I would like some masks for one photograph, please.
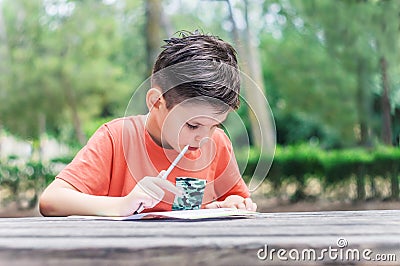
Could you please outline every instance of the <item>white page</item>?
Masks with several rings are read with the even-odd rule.
[[[241,210],[230,208],[219,208],[217,209],[206,209],[192,210],[170,211],[142,213],[129,216],[118,217],[106,216],[69,216],[69,218],[91,219],[96,220],[129,220],[152,219],[187,219],[191,220],[198,219],[221,218],[254,217],[259,213],[251,211]]]

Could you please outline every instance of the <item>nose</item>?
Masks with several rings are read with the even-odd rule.
[[[197,134],[194,139],[197,144],[199,144],[201,141],[205,136]]]

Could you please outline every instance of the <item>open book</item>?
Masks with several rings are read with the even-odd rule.
[[[157,219],[181,219],[188,220],[205,219],[236,218],[247,218],[254,217],[259,213],[257,212],[236,209],[232,208],[219,208],[217,209],[210,209],[188,210],[174,211],[152,212],[136,214],[128,216],[119,217],[99,216],[69,216],[69,218],[75,218],[95,220],[117,220],[121,221],[126,220]]]

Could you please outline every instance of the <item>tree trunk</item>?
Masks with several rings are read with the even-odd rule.
[[[357,64],[357,96],[356,100],[358,116],[359,121],[360,133],[360,138],[359,143],[361,146],[368,147],[371,145],[369,133],[369,120],[368,122],[370,112],[369,109],[368,83],[368,75],[367,70],[365,66],[365,60],[359,57]]]
[[[391,118],[390,109],[391,111],[390,103],[389,94],[388,71],[387,60],[383,55],[380,59],[381,75],[382,79],[382,83],[383,93],[381,98],[382,122],[382,139],[384,144],[388,145],[392,145],[392,139]]]
[[[248,78],[244,78],[243,83],[244,87],[245,99],[250,109],[248,114],[250,119],[251,127],[251,137],[253,145],[259,148],[269,148],[274,147],[274,141],[275,135],[275,129],[270,127],[273,125],[272,119],[268,113],[269,107],[267,103],[264,91],[264,87],[258,49],[253,43],[249,24],[247,8],[248,8],[248,4],[245,0],[245,16],[247,25],[244,34],[244,38],[241,38],[234,19],[232,8],[230,1],[226,0],[229,11],[229,19],[232,24],[232,33],[234,41],[236,44],[240,58],[247,59],[241,65],[243,72],[248,75]],[[260,152],[267,152],[265,149]],[[257,86],[253,86],[255,82]]]
[[[399,179],[398,172],[392,172],[390,176],[391,180],[391,199],[394,200],[399,200]]]
[[[6,73],[7,69],[5,62],[8,62],[8,54],[7,39],[6,26],[4,22],[3,13],[3,9],[0,0],[0,60],[1,64],[0,65],[0,70],[2,74]]]
[[[365,182],[364,173],[357,173],[356,177],[357,191],[357,200],[361,201],[365,200],[366,193],[365,192]]]
[[[147,60],[147,72],[150,76],[152,69],[152,67],[156,59],[159,52],[159,48],[161,44],[162,38],[162,32],[161,25],[165,24],[165,17],[163,22],[162,19],[162,1],[156,0],[146,0],[145,3],[146,16],[145,31],[146,40]]]
[[[67,103],[70,108],[72,119],[76,137],[78,141],[83,146],[86,142],[86,138],[84,134],[82,129],[81,120],[78,113],[78,109],[76,99],[74,92],[69,83],[63,75],[62,76],[62,83],[63,88],[66,98]]]
[[[44,151],[44,147],[42,145],[42,141],[43,139],[46,135],[46,115],[42,112],[41,111],[38,115],[38,138],[37,140],[38,144],[36,148],[37,148],[37,161],[43,161],[44,156],[43,155]]]

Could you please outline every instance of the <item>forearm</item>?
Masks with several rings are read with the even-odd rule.
[[[39,206],[40,208],[40,212],[45,216],[57,216],[80,215],[90,215],[113,216],[127,215],[123,209],[125,199],[122,197],[112,197],[88,195],[67,187],[54,185],[52,183],[44,192],[41,197]]]
[[[165,193],[164,189],[168,190],[176,195],[182,196],[183,192],[170,182],[159,177],[152,177],[146,176],[139,182],[129,194],[123,197],[97,196],[85,194],[80,192],[74,187],[65,181],[60,179],[54,180],[46,189],[40,198],[39,207],[42,215],[47,216],[89,215],[104,216],[126,216],[134,213],[141,205],[145,208],[153,208],[164,197]]]

